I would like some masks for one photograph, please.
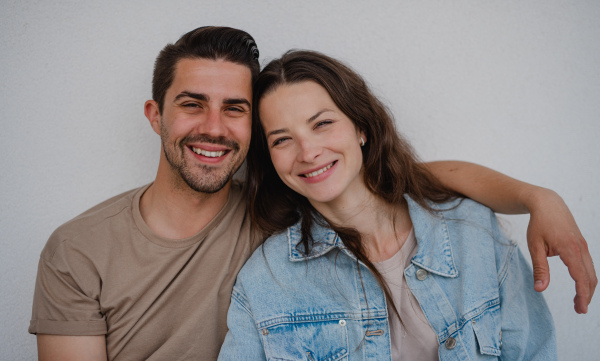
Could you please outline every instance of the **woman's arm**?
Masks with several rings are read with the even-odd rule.
[[[534,292],[531,288],[531,269],[517,246],[510,255],[508,266],[503,269],[507,271],[502,279],[499,290],[500,299],[501,327],[501,360],[538,361],[550,361],[557,360],[556,332],[551,313],[544,299],[540,293]]]
[[[576,313],[586,313],[598,281],[588,247],[570,211],[560,196],[551,190],[525,183],[485,167],[471,163],[456,161],[439,161],[425,164],[432,173],[447,187],[487,206],[496,212],[508,214],[531,214],[527,232],[528,247],[532,258],[536,291],[541,292],[547,288],[550,278],[547,258],[558,255],[568,268],[570,274],[576,284],[575,309]]]
[[[243,361],[267,360],[260,337],[253,318],[250,312],[250,306],[242,293],[237,291],[234,286],[230,307],[228,311],[227,320],[228,331],[220,351],[218,361],[236,360]]]

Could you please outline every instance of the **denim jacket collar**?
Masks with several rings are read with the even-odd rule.
[[[450,237],[446,220],[442,212],[431,213],[419,205],[407,195],[404,195],[409,207],[409,211],[418,245],[418,251],[410,262],[433,273],[441,276],[454,278],[458,276],[458,272],[454,262]],[[355,258],[345,246],[341,240],[333,230],[314,223],[312,230],[312,236],[315,241],[309,255],[305,257],[298,249],[303,249],[301,243],[301,232],[300,221],[288,229],[287,234],[289,245],[289,260],[294,262],[317,258],[327,253],[336,247],[350,257]],[[430,207],[440,210],[435,203],[431,202]]]

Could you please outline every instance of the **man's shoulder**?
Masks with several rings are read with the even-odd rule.
[[[148,187],[148,185],[137,188],[122,193],[112,197],[94,206],[58,227],[51,235],[42,253],[42,257],[49,258],[54,254],[55,250],[65,242],[78,243],[80,244],[95,241],[106,233],[111,232],[112,225],[121,223],[133,222],[132,215],[133,202],[138,194]]]
[[[229,197],[232,201],[235,207],[245,207],[246,205],[247,191],[243,182],[239,180],[234,179],[231,184],[230,190]]]

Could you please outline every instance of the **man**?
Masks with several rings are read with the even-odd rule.
[[[174,44],[165,46],[156,60],[153,82],[153,99],[146,102],[145,113],[153,129],[161,138],[161,154],[156,178],[152,184],[116,196],[94,207],[58,228],[49,239],[40,259],[29,332],[37,335],[39,360],[215,360],[227,330],[226,317],[235,276],[254,248],[242,188],[232,177],[243,161],[249,147],[252,107],[252,85],[259,72],[258,50],[252,36],[240,30],[217,27],[203,27],[187,33]],[[522,188],[512,187],[507,178],[492,171],[457,163],[438,163],[430,166],[449,186],[496,206],[497,210],[513,211],[514,204],[505,200],[517,199]],[[589,287],[581,302],[586,307],[594,289]],[[549,247],[542,258],[556,250],[540,241],[535,244]],[[587,257],[572,257],[571,264]],[[474,186],[482,179],[489,185]],[[585,276],[575,275],[579,285]]]
[[[206,28],[185,35],[177,43],[166,47],[156,60],[153,84],[153,99],[145,103],[145,113],[152,127],[161,137],[161,154],[156,179],[151,185],[119,195],[93,208],[59,228],[51,237],[42,254],[34,299],[34,308],[30,331],[38,334],[40,359],[46,355],[66,355],[70,351],[87,353],[75,359],[154,360],[215,359],[226,331],[225,319],[236,274],[250,253],[250,228],[240,187],[230,180],[244,160],[250,140],[252,81],[259,73],[258,52],[253,39],[246,33],[232,29]],[[43,334],[79,336],[52,336]]]

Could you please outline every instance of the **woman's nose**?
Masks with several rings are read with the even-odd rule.
[[[300,139],[298,143],[299,144],[298,151],[298,156],[297,154],[298,161],[305,162],[311,162],[321,154],[322,147],[317,143],[313,140],[309,139]]]

